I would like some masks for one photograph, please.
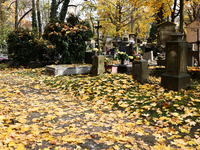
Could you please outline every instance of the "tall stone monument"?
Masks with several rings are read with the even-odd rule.
[[[161,75],[161,86],[170,90],[173,90],[178,91],[182,89],[186,88],[190,86],[190,76],[191,75],[187,74],[187,60],[188,48],[188,44],[186,41],[182,40],[183,34],[179,33],[173,33],[175,34],[171,34],[172,38],[171,40],[166,43],[166,57],[165,70],[164,74]]]

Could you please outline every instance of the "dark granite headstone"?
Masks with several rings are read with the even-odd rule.
[[[131,74],[132,69],[132,65],[118,65],[118,70],[117,71],[118,73],[122,73]]]
[[[146,61],[134,61],[132,64],[132,73],[133,79],[134,79],[141,83],[144,83],[149,81],[148,68],[148,62]]]
[[[130,46],[120,46],[119,49],[120,52],[126,52],[126,55],[127,53],[130,57],[131,56],[133,55],[133,51]]]
[[[161,86],[168,89],[178,91],[182,89],[186,88],[190,86],[190,76],[191,75],[187,74],[187,66],[188,48],[188,44],[187,42],[182,40],[182,37],[183,35],[179,33],[175,33],[177,34],[172,34],[172,39],[168,42],[166,44],[166,55],[165,72],[161,77]]]
[[[92,64],[92,56],[96,55],[95,54],[95,52],[85,52],[85,63],[88,64]]]

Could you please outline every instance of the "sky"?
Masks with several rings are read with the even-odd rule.
[[[81,5],[84,2],[84,0],[70,0],[70,2],[69,5],[78,5],[78,7],[70,7],[68,8],[68,12],[72,12],[76,14],[78,14],[79,10],[81,9]],[[82,15],[80,17],[83,19],[85,19],[85,17]],[[74,11],[75,11],[75,12]]]

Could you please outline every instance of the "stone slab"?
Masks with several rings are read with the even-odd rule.
[[[66,65],[54,65],[46,66],[45,70],[46,72],[46,74],[55,75],[71,75],[86,74],[90,74],[92,69],[92,65],[89,64],[85,65],[72,65],[68,64]]]

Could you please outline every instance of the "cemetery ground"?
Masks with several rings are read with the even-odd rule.
[[[143,149],[155,150],[159,149],[164,150],[172,150],[177,149],[179,150],[200,149],[200,80],[191,79],[191,87],[187,89],[176,92],[165,89],[160,86],[161,77],[149,76],[149,83],[141,84],[134,80],[131,75],[123,74],[105,74],[98,76],[85,75],[69,76],[51,76],[45,75],[45,68],[29,69],[17,68],[19,69],[6,68],[0,71],[0,111],[0,149],[7,150],[5,149],[21,150],[25,149],[58,150],[79,149],[98,150],[107,149],[114,150],[127,149],[139,150]]]

